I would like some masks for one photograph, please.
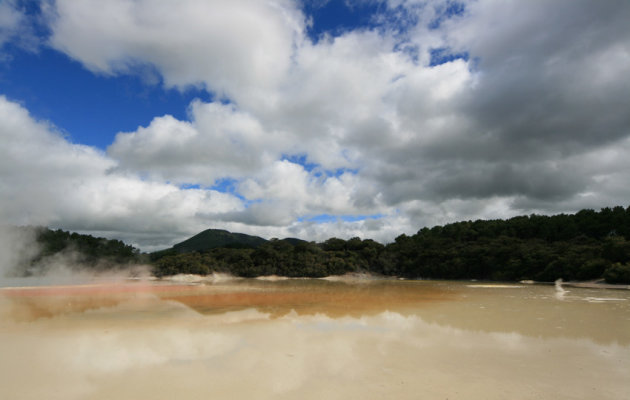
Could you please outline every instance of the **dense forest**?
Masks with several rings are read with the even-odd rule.
[[[118,240],[112,240],[104,238],[41,227],[12,227],[11,234],[15,237],[19,237],[22,246],[18,246],[12,251],[20,253],[14,261],[14,265],[9,265],[8,271],[11,275],[18,276],[37,275],[57,266],[61,266],[71,269],[88,269],[94,271],[100,271],[112,269],[123,269],[128,266],[146,261],[146,255],[142,255],[139,250]]]
[[[161,276],[183,273],[206,274],[213,272],[226,272],[245,277],[275,274],[292,277],[316,277],[353,272],[365,272],[410,278],[453,279],[474,279],[508,281],[533,280],[539,281],[604,279],[610,283],[630,283],[630,208],[615,207],[599,210],[583,210],[573,215],[562,214],[553,216],[530,215],[503,220],[483,220],[460,222],[422,229],[412,236],[401,235],[392,243],[384,245],[369,239],[354,238],[347,240],[332,238],[322,243],[274,239],[253,245],[218,247],[197,251],[189,246],[184,251],[178,246],[151,255],[154,275]]]
[[[610,283],[630,283],[630,208],[615,207],[598,210],[584,210],[572,215],[563,214],[552,216],[533,215],[516,217],[506,220],[483,220],[459,222],[422,229],[412,236],[402,234],[387,246],[370,239],[352,238],[348,240],[331,238],[321,243],[309,242],[293,238],[267,240],[257,237],[222,230],[210,229],[168,249],[149,254],[141,254],[139,250],[118,240],[112,240],[58,230],[31,227],[13,228],[15,232],[32,237],[36,244],[12,269],[12,274],[24,276],[44,272],[56,263],[72,268],[86,268],[97,271],[128,266],[139,263],[150,262],[154,275],[159,277],[181,273],[204,274],[225,272],[244,277],[275,275],[294,277],[318,277],[356,272],[411,278],[446,279],[471,279],[505,281],[533,280],[550,282],[560,278],[567,280],[589,280],[604,279]]]

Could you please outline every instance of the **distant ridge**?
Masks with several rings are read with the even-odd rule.
[[[184,241],[174,245],[173,249],[179,253],[196,252],[202,252],[211,250],[215,248],[227,247],[234,248],[256,248],[268,241],[258,236],[253,236],[241,233],[233,233],[225,230],[215,229],[208,229]]]
[[[307,241],[301,239],[295,238],[283,238],[285,239],[281,239],[281,241],[286,242],[294,246],[303,243],[307,243]]]
[[[150,255],[151,260],[156,260],[162,257],[170,255],[186,253],[193,253],[197,252],[201,253],[208,252],[214,249],[221,248],[246,249],[255,249],[270,241],[260,237],[239,233],[235,233],[220,229],[207,229],[169,248],[153,252]],[[272,242],[276,240],[290,244],[292,246],[309,242],[296,238],[291,238],[277,239],[273,238]]]

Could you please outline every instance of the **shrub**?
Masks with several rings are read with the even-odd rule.
[[[607,283],[622,284],[630,284],[630,264],[615,263],[605,271],[604,276]]]

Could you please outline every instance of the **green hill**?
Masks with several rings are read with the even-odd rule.
[[[268,241],[260,237],[239,233],[232,233],[226,230],[212,229],[208,229],[184,241],[174,245],[173,248],[177,253],[198,252],[203,252],[218,248],[256,248]]]
[[[307,243],[307,241],[301,239],[295,238],[283,238],[285,239],[281,239],[281,241],[288,243],[294,246],[305,243]]]
[[[286,243],[290,248],[308,242],[295,238],[273,239],[269,241],[260,237],[239,233],[233,233],[225,230],[217,229],[208,229],[186,240],[176,244],[173,247],[153,252],[149,254],[150,261],[154,262],[164,257],[192,253],[207,253],[214,250],[226,249],[241,250],[255,250],[266,244],[275,243]]]

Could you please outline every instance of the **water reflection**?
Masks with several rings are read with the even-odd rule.
[[[201,398],[344,398],[555,399],[586,398],[621,399],[630,391],[630,305],[628,292],[572,288],[560,301],[555,286],[469,284],[448,282],[286,280],[282,281],[222,280],[195,285],[147,282],[45,287],[0,290],[0,380],[0,398],[22,399]]]

